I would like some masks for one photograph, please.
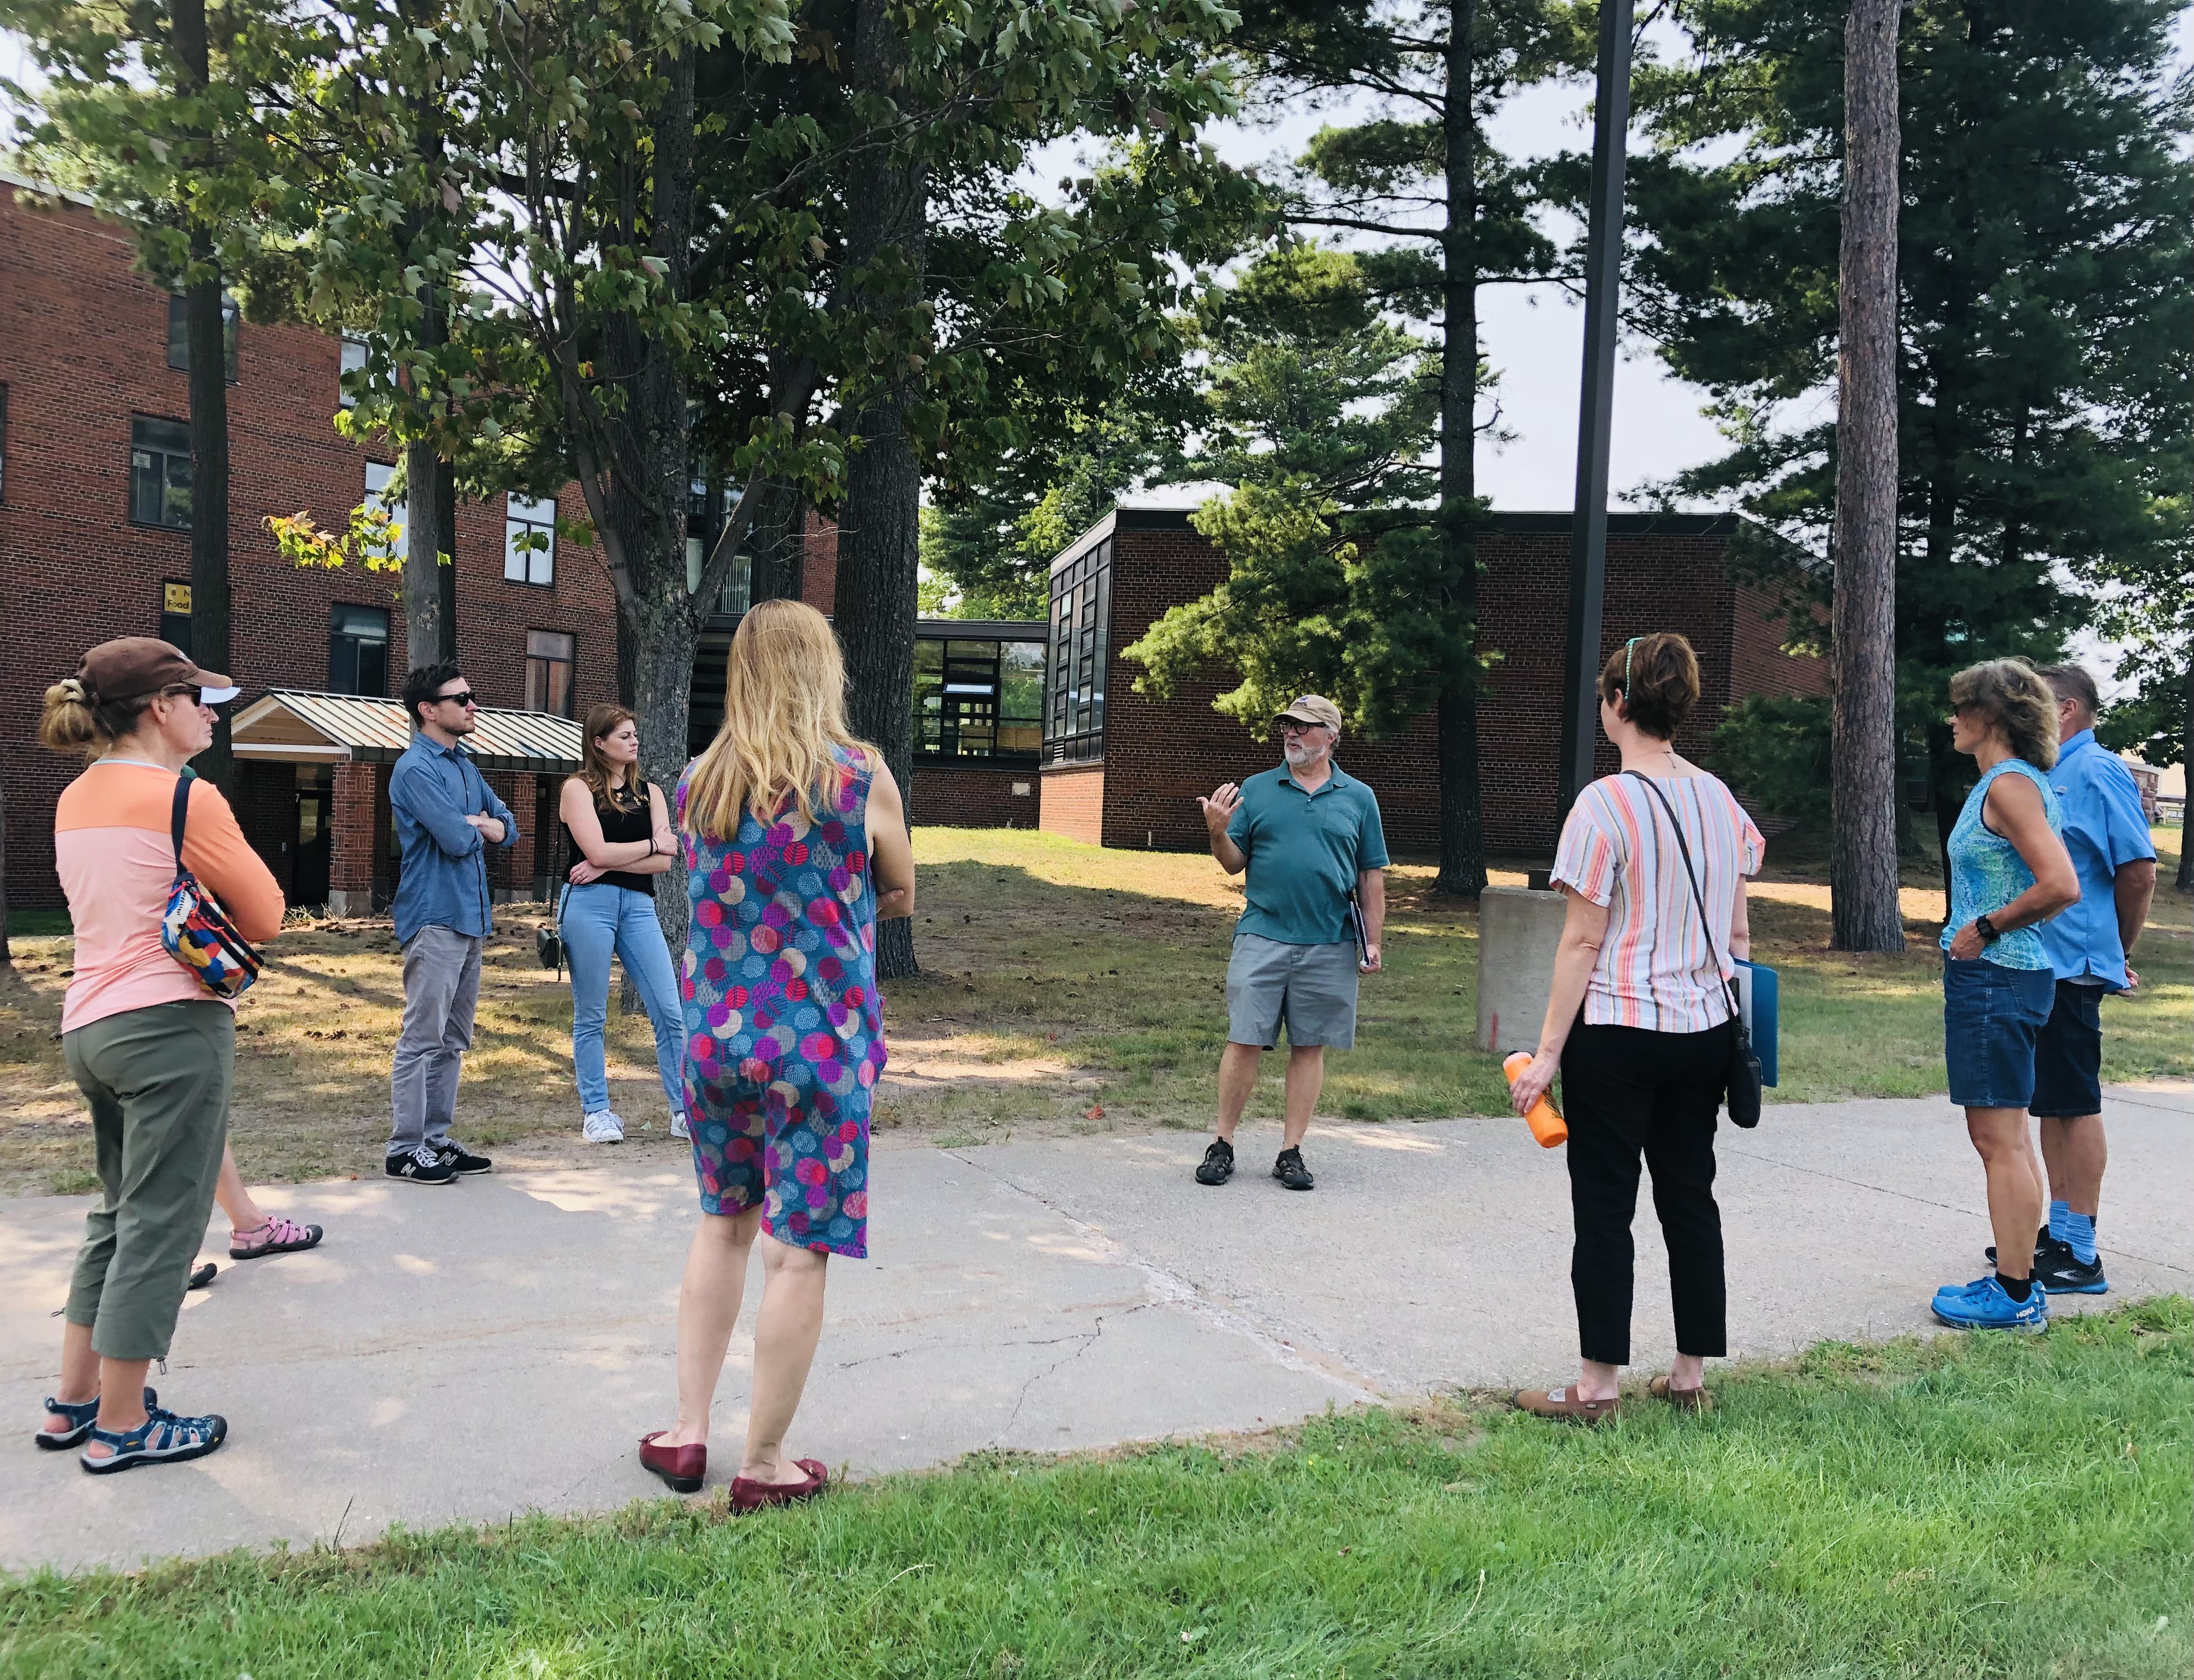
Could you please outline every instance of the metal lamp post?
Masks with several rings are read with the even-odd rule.
[[[1597,726],[1597,692],[1605,575],[1612,381],[1617,335],[1617,302],[1623,234],[1626,144],[1629,104],[1633,0],[1602,0],[1586,267],[1586,295],[1576,499],[1571,537],[1558,821],[1565,816],[1592,774]]]

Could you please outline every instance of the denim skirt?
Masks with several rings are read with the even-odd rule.
[[[1944,963],[1945,1048],[1951,1102],[1961,1107],[2027,1108],[2034,1095],[2036,1039],[2054,1006],[2055,980],[2052,969],[2015,970],[1982,960],[1946,959]]]

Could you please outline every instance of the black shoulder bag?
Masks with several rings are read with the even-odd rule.
[[[1728,1001],[1733,1033],[1726,1081],[1726,1104],[1732,1121],[1741,1128],[1756,1127],[1761,1115],[1762,1071],[1741,1011],[1734,987],[1726,979],[1722,983]],[[1675,837],[1709,951],[1720,974],[1721,963],[1686,839],[1672,805],[1653,780],[1636,771],[1625,771],[1649,788],[1666,812]]]

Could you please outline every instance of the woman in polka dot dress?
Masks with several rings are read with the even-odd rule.
[[[911,913],[915,872],[899,790],[874,749],[852,738],[843,723],[843,665],[829,623],[810,606],[773,600],[744,617],[728,654],[725,720],[715,739],[682,777],[676,796],[692,913],[683,967],[686,1098],[703,1216],[688,1257],[679,1308],[679,1420],[642,1441],[642,1464],[682,1492],[700,1487],[713,1394],[740,1303],[750,1251],[760,1237],[764,1274],[746,1451],[732,1489],[734,1505],[750,1506],[814,1495],[827,1480],[821,1462],[787,1459],[782,1448],[820,1334],[827,1255],[866,1256],[870,1099],[887,1058],[873,959],[876,921]]]

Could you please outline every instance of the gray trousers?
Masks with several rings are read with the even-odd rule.
[[[420,929],[403,948],[404,1016],[392,1065],[392,1130],[387,1148],[390,1155],[406,1152],[422,1144],[438,1146],[446,1142],[453,1116],[462,1054],[470,1046],[480,978],[483,939],[430,924]]]
[[[67,1323],[91,1327],[94,1350],[103,1357],[123,1361],[166,1357],[185,1293],[188,1274],[207,1227],[226,1137],[233,1065],[234,1014],[227,1003],[209,999],[151,1006],[109,1016],[71,1030],[64,1038],[64,1058],[91,1109],[97,1167],[104,1194],[89,1216],[65,1310]]]

